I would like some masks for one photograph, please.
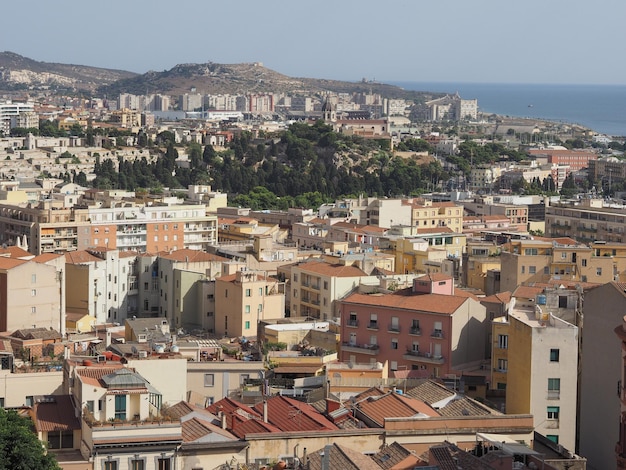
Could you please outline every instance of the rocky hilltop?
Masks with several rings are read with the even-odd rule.
[[[49,90],[55,92],[78,92],[85,91],[92,92],[101,86],[113,83],[119,80],[129,78],[137,74],[131,72],[102,68],[78,65],[41,62],[30,59],[14,53],[5,51],[0,53],[0,91],[43,90]]]
[[[353,82],[308,78],[295,78],[287,76],[265,67],[260,63],[220,64],[210,62],[201,64],[180,64],[162,72],[150,71],[144,74],[86,66],[40,62],[9,52],[0,52],[0,92],[41,91],[56,93],[88,93],[98,96],[115,96],[121,93],[143,94],[154,93],[177,95],[193,91],[205,94],[240,94],[273,92],[306,93],[344,92],[349,93],[362,92],[377,93],[387,98],[398,98],[422,101],[438,94],[413,92],[391,85],[370,81]]]

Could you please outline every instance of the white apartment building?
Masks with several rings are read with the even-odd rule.
[[[34,113],[34,107],[33,103],[28,103],[5,101],[4,103],[0,103],[0,131],[8,135],[12,127],[23,127],[16,124],[23,122],[19,118],[23,114],[30,114]],[[38,127],[38,122],[36,126],[28,126],[31,127]]]

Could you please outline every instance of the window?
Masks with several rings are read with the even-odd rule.
[[[559,436],[557,435],[553,435],[547,434],[546,437],[547,438],[556,444],[558,444],[559,440]]]
[[[508,349],[508,335],[498,335],[498,348],[503,349]]]
[[[398,349],[398,340],[394,338],[394,339],[391,340],[391,349],[396,350]]]
[[[442,322],[434,322],[434,326],[433,337],[441,338],[443,337],[442,326]]]
[[[169,458],[159,458],[157,462],[157,470],[171,470],[171,459]]]
[[[602,268],[600,267],[596,269],[596,275],[598,276],[602,276]]]
[[[559,354],[560,350],[558,349],[551,349],[550,352],[550,362],[559,362]]]
[[[549,266],[545,266],[543,270],[543,274],[545,275],[549,275]]]
[[[89,412],[93,413],[94,411],[94,401],[92,400],[88,400],[86,403],[86,407]]]
[[[521,267],[521,273],[524,274],[525,274],[525,267],[523,264]]]
[[[548,399],[556,399],[560,398],[560,378],[549,378],[548,381]]]
[[[531,255],[536,256],[538,253],[538,249],[536,248],[527,248],[523,251],[525,251],[525,255]]]
[[[249,314],[251,310],[250,309],[250,305],[245,305],[245,313],[248,314]]]
[[[587,259],[582,259],[581,262],[583,267],[586,267],[587,265]]]
[[[561,252],[561,259],[567,259],[567,253],[565,252]]]
[[[498,382],[497,385],[497,390],[506,390],[506,383],[502,383]]]
[[[508,369],[508,360],[506,359],[498,359],[498,361],[497,368],[499,372],[506,372]]]
[[[204,386],[207,387],[213,387],[214,385],[214,374],[204,374]]]
[[[328,281],[324,281],[323,284],[323,286],[324,290],[328,290]]]
[[[34,314],[37,312],[36,308],[37,307],[33,306],[31,308],[31,313]]]
[[[547,419],[555,419],[553,420],[559,419],[559,413],[560,407],[556,406],[548,406],[547,409]]]
[[[529,266],[529,274],[536,274],[536,266]]]
[[[37,281],[36,274],[31,274],[31,283],[36,283]]]
[[[412,322],[410,332],[412,334],[419,334],[420,332],[420,324],[418,319],[413,319]]]
[[[250,329],[250,321],[246,321],[245,324],[245,329],[248,330]]]
[[[108,460],[104,462],[104,470],[118,470],[118,464],[117,460]]]
[[[371,313],[370,316],[370,321],[368,327],[368,328],[372,328],[374,329],[378,328],[377,318],[377,314],[375,313]]]
[[[251,297],[251,289],[246,289],[245,292],[245,296],[247,297]]]
[[[130,464],[130,470],[144,470],[145,468],[145,464],[144,460],[135,455],[135,458],[131,459]]]
[[[264,288],[260,287],[258,289],[258,294],[259,296],[263,296],[263,289]]]
[[[36,296],[36,289],[31,289],[31,296],[34,296],[32,297]]]
[[[294,282],[298,282],[298,275],[296,274],[293,275],[293,280]]]
[[[124,420],[126,419],[126,405],[127,399],[126,395],[115,395],[115,419]]]

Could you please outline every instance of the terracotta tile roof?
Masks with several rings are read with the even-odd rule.
[[[178,419],[182,418],[182,417],[194,412],[205,412],[206,410],[202,408],[195,406],[185,401],[181,401],[167,408],[167,416]]]
[[[301,271],[306,272],[314,273],[327,276],[340,277],[355,277],[368,276],[365,272],[355,266],[351,266],[336,264],[329,264],[322,261],[315,261],[311,261],[297,265]]]
[[[34,261],[43,264],[48,262],[59,258],[64,256],[64,254],[47,253],[43,253],[31,259]]]
[[[377,387],[372,387],[362,392],[354,397],[354,401],[357,402],[366,399],[370,397],[379,397],[385,395],[387,392]]]
[[[71,396],[67,395],[56,395],[49,398],[54,401],[38,403],[34,404],[33,417],[37,431],[41,432],[62,431],[76,430],[81,429],[81,425],[79,421],[75,416],[74,409]]]
[[[267,400],[267,415],[269,423],[286,432],[303,431],[314,431],[336,430],[337,426],[320,414],[309,404],[286,397],[278,395]],[[259,414],[263,415],[263,403],[258,403],[254,408]]]
[[[461,307],[467,301],[467,297],[454,295],[430,294],[407,294],[400,291],[392,294],[366,294],[354,293],[345,298],[341,303],[352,303],[364,305],[421,311],[451,315]]]
[[[229,439],[236,440],[237,438],[229,432],[207,421],[195,417],[190,419],[189,419],[182,422],[182,432],[183,442],[188,442],[186,443],[197,441],[211,434],[216,434]]]
[[[451,391],[441,384],[432,380],[427,380],[406,392],[406,396],[412,397],[422,401],[430,405],[455,396],[455,392]]]
[[[104,367],[92,366],[79,369],[76,369],[76,373],[81,379],[84,383],[100,387],[103,387],[104,385],[101,381],[102,377],[106,375],[110,374],[124,367],[121,363],[117,366],[112,367],[111,363]]]
[[[540,294],[544,291],[543,287],[532,286],[520,285],[515,290],[512,295],[512,297],[516,297],[530,299],[535,299],[536,295]]]
[[[233,425],[229,430],[236,436],[243,440],[247,434],[266,433],[273,433],[282,432],[282,430],[271,424],[263,422],[261,418],[251,419],[245,419],[236,414],[235,414],[232,421]]]
[[[0,257],[0,270],[9,270],[21,265],[22,265],[29,262],[26,260],[11,258]]]
[[[371,458],[384,470],[389,470],[412,454],[410,451],[397,442],[393,442],[392,444],[383,446],[383,448]]]
[[[0,257],[19,258],[24,258],[33,259],[34,255],[20,247],[16,246],[9,246],[5,248],[0,248]]]
[[[446,442],[440,445],[433,446],[429,449],[431,456],[435,459],[429,459],[429,465],[437,465],[440,470],[457,470],[460,468],[468,470],[492,470],[494,468],[471,454],[460,449],[453,444]]]
[[[176,250],[169,253],[165,253],[160,256],[164,259],[180,262],[188,262],[192,263],[201,262],[223,262],[230,261],[226,258],[200,250],[183,249],[179,250]]]
[[[348,470],[381,470],[380,466],[367,456],[342,445],[337,444],[333,444],[308,454],[308,461],[307,470],[321,470],[324,468]],[[324,461],[328,461],[328,466],[324,467]],[[328,456],[323,455],[328,451]]]
[[[497,303],[504,304],[509,303],[512,297],[512,293],[510,291],[505,291],[488,296],[479,300],[482,302],[493,303]]]
[[[432,282],[436,282],[446,280],[451,280],[452,278],[451,276],[443,273],[429,273],[431,274],[426,274],[418,277],[417,280],[427,280]]]
[[[29,328],[16,330],[10,337],[25,339],[31,339],[54,340],[60,339],[63,337],[57,331],[44,328],[41,327],[37,328]]]
[[[491,409],[468,397],[463,397],[457,400],[453,400],[444,406],[438,409],[438,412],[443,416],[449,417],[468,416],[499,415],[503,414],[495,410]]]
[[[448,233],[454,233],[454,231],[450,228],[446,226],[445,227],[429,228],[418,228],[417,231],[417,235],[423,234],[425,235],[429,234]]]
[[[84,250],[77,251],[69,252],[65,253],[66,263],[69,264],[77,264],[92,263],[101,261],[103,260]]]
[[[354,407],[362,414],[368,418],[379,427],[384,427],[384,422],[385,418],[398,417],[409,417],[421,414],[431,417],[440,416],[436,411],[424,402],[411,397],[400,395],[394,392],[390,392],[381,397],[371,397],[356,403]]]
[[[139,255],[139,253],[134,251],[120,251],[119,250],[118,255],[120,259],[124,258],[135,257]]]

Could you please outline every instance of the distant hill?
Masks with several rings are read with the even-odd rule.
[[[210,63],[198,64],[180,64],[162,72],[150,71],[144,74],[137,74],[132,72],[77,65],[39,62],[11,52],[0,52],[0,92],[31,91],[50,91],[60,93],[87,92],[101,96],[116,96],[120,93],[130,93],[135,94],[158,93],[176,96],[188,92],[195,88],[197,92],[205,94],[238,94],[276,92],[285,92],[294,93],[303,92],[323,94],[327,92],[346,93],[365,92],[377,93],[387,98],[398,98],[421,101],[442,95],[437,93],[425,93],[410,91],[391,85],[370,81],[353,82],[308,78],[293,78],[269,69],[258,63],[224,64]]]
[[[60,92],[95,91],[98,87],[112,83],[121,79],[125,79],[137,75],[132,72],[79,65],[39,62],[14,53],[5,51],[0,53],[0,91],[39,90],[48,90]]]

